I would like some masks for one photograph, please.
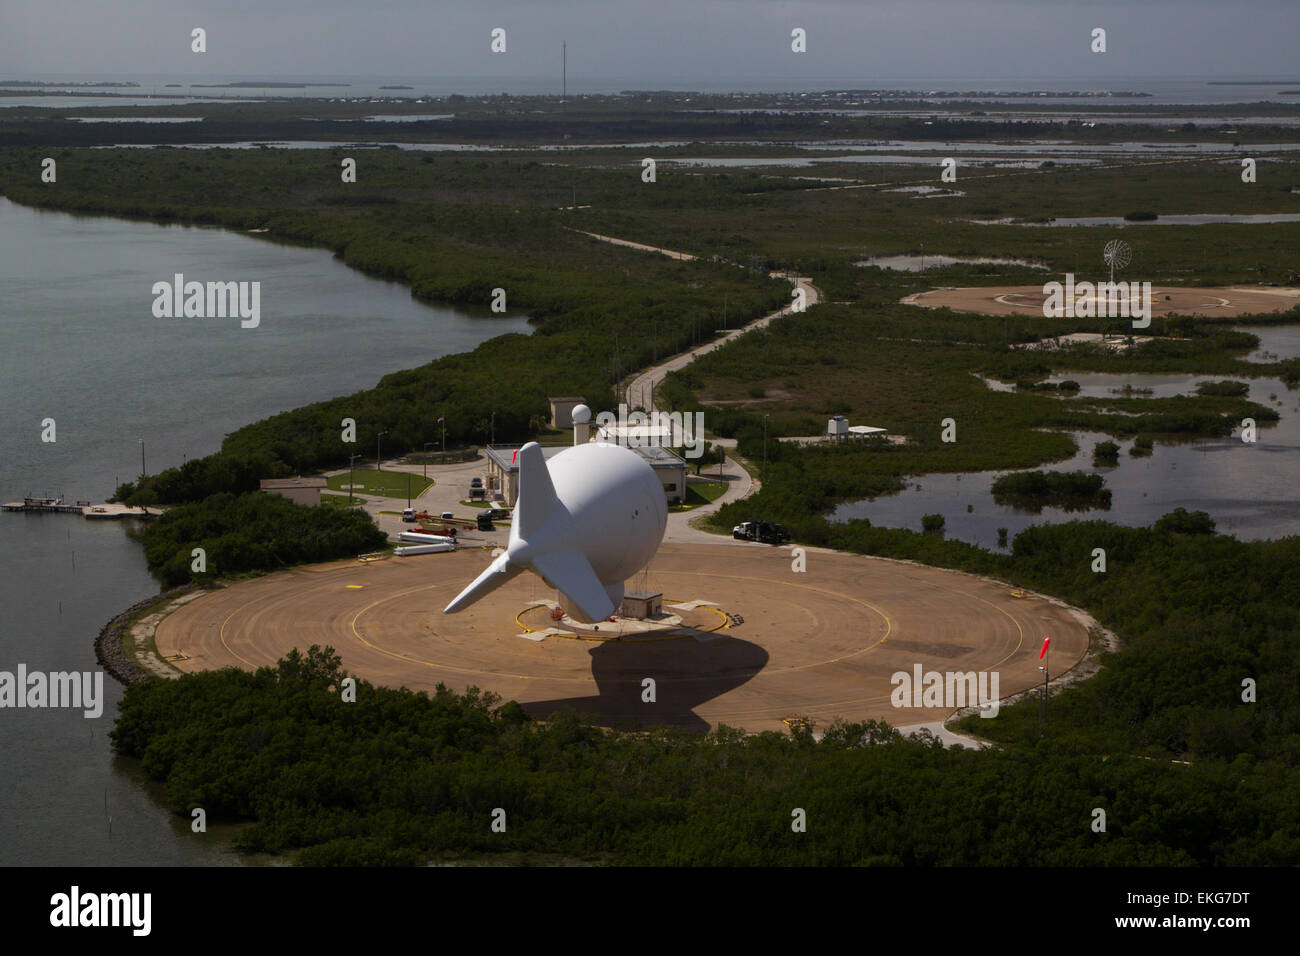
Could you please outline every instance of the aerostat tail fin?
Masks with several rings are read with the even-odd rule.
[[[515,577],[522,571],[523,567],[510,564],[508,554],[503,553],[447,606],[442,613],[454,613],[468,606]]]
[[[605,587],[599,580],[585,555],[576,551],[560,551],[540,555],[533,559],[533,567],[549,585],[557,589],[590,621],[601,621],[613,614],[615,607]]]
[[[512,516],[512,536],[527,541],[546,523],[554,512],[561,506],[540,446],[535,441],[524,445],[518,452],[519,472],[519,497]]]

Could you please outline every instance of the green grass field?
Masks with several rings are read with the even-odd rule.
[[[353,498],[350,502],[347,494],[334,494],[326,492],[322,492],[321,497],[321,504],[325,506],[336,507],[360,507],[363,499]]]
[[[418,495],[435,483],[433,479],[427,479],[421,475],[408,472],[380,471],[372,469],[358,469],[353,472],[353,491],[364,494],[398,498],[413,497]],[[329,478],[327,482],[329,488],[333,491],[347,492],[349,476],[346,472]]]
[[[686,505],[701,505],[715,500],[725,492],[727,487],[726,482],[687,482]]]

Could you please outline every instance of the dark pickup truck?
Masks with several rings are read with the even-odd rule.
[[[790,536],[784,527],[778,524],[758,521],[759,522],[745,522],[733,527],[733,538],[740,540],[755,541],[777,545],[789,540]]]

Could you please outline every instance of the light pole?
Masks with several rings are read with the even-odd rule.
[[[376,441],[377,443],[377,453],[376,457],[377,471],[382,472],[382,467],[380,451],[380,440],[386,433],[386,431],[382,431],[378,433]]]
[[[428,443],[424,443],[423,448],[425,455],[425,459],[423,465],[423,477],[427,480],[427,450],[429,446],[435,443],[430,442]]]
[[[350,456],[349,457],[349,505],[353,504],[353,491],[354,487],[353,476],[353,465],[356,458],[361,456],[355,454]]]
[[[147,470],[145,462],[145,447],[143,438],[139,438],[138,441],[140,445],[142,465],[142,469],[141,471],[142,477],[147,476]]]
[[[407,471],[408,479],[407,483],[408,485],[408,499],[407,508],[410,509],[411,507],[411,473]]]
[[[491,420],[490,445],[495,445],[495,412],[491,412]]]
[[[767,443],[768,421],[770,413],[765,413],[764,418],[764,455],[763,462],[765,467],[767,463]]]
[[[445,443],[445,417],[441,417],[439,420],[441,426],[442,453],[445,455],[446,450]]]

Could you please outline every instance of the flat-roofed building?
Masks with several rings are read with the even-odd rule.
[[[298,504],[315,506],[321,504],[321,493],[327,486],[326,478],[310,477],[308,478],[262,479],[260,483],[260,489],[266,492],[281,495]]]
[[[551,417],[550,427],[556,429],[567,429],[573,427],[573,421],[572,414],[575,407],[584,403],[584,399],[580,397],[568,396],[570,397],[547,397],[550,405]]]
[[[659,617],[662,613],[662,592],[653,592],[634,590],[628,590],[624,592],[621,611],[622,616],[641,620]]]
[[[521,445],[491,446],[486,449],[487,467],[487,477],[486,484],[491,498],[500,493],[502,499],[512,508],[517,501],[519,468],[515,453]],[[686,461],[668,449],[644,446],[630,448],[650,465],[658,477],[665,493],[666,499],[670,504],[685,500],[687,465]],[[542,446],[543,457],[547,460],[571,446]]]

